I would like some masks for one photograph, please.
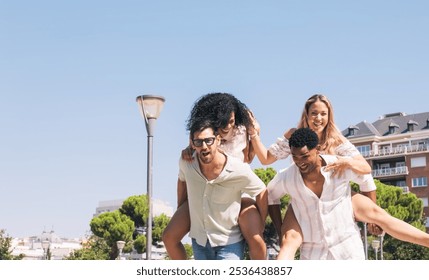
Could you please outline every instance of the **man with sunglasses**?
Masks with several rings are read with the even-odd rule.
[[[180,159],[178,184],[186,188],[190,215],[191,225],[189,234],[192,240],[193,253],[196,260],[203,260],[244,259],[244,240],[238,224],[238,220],[241,204],[241,195],[245,193],[256,197],[256,204],[263,218],[263,226],[267,215],[267,195],[265,185],[251,169],[249,165],[236,158],[227,155],[218,148],[221,140],[220,136],[216,133],[217,129],[211,121],[203,118],[197,118],[189,121],[190,139],[191,145],[195,152],[192,162]]]

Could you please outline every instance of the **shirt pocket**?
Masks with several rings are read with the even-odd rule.
[[[214,185],[211,197],[211,201],[214,203],[219,204],[230,204],[235,201],[236,201],[235,197],[240,195],[235,191],[233,187],[226,187],[219,185]]]

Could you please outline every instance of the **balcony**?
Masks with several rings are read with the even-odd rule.
[[[408,175],[409,174],[408,169],[408,167],[404,166],[400,167],[390,168],[377,169],[373,170],[372,173],[373,177],[376,178],[384,178],[388,177],[404,175]]]
[[[418,145],[413,145],[401,146],[390,148],[386,148],[380,149],[376,152],[377,151],[371,150],[372,151],[362,153],[362,156],[365,158],[381,157],[392,156],[404,155],[408,154],[424,152],[428,152],[429,150],[429,146],[428,144],[420,145],[422,144]]]

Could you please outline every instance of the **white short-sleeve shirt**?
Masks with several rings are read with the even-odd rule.
[[[293,207],[296,218],[299,223],[303,233],[303,242],[300,253],[302,259],[365,259],[363,245],[359,230],[354,220],[351,199],[351,189],[349,185],[349,181],[353,181],[359,184],[365,184],[366,177],[355,173],[351,170],[347,170],[342,177],[332,177],[330,172],[325,172],[323,167],[321,171],[325,179],[322,193],[320,198],[315,195],[312,191],[305,186],[302,176],[297,166],[293,163],[290,167],[279,172],[268,185],[268,196],[269,204],[279,204],[279,199],[286,194],[291,195],[291,203]],[[321,155],[327,164],[337,161],[336,156],[326,155]]]
[[[197,156],[190,162],[180,159],[179,166],[179,180],[186,182],[187,186],[188,201],[190,213],[191,225],[189,236],[196,239],[197,243],[202,246],[205,246],[208,240],[212,246],[224,246],[238,242],[243,239],[238,224],[238,218],[241,206],[241,197],[244,192],[251,196],[255,196],[262,192],[266,187],[259,177],[254,173],[249,164],[243,162],[239,159],[226,155],[227,159],[226,165],[219,176],[213,180],[207,180],[200,170]]]

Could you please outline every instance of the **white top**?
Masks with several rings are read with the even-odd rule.
[[[354,173],[351,169],[346,170],[341,178],[331,176],[331,172],[325,172],[324,167],[322,168],[321,172],[325,179],[322,193],[320,198],[315,195],[311,190],[306,187],[299,170],[294,163],[289,167],[279,172],[268,185],[268,196],[269,204],[279,204],[279,199],[286,194],[291,195],[291,203],[293,207],[295,215],[301,227],[303,234],[303,242],[300,253],[302,259],[352,259],[361,260],[365,259],[363,246],[359,230],[354,220],[351,199],[351,189],[348,182],[351,180],[359,184],[365,184],[367,177]],[[336,156],[328,155],[321,155],[327,164],[335,162],[337,160]]]
[[[269,147],[269,151],[277,160],[282,159],[286,159],[290,154],[289,140],[284,137],[281,137],[276,139],[278,140]],[[350,141],[346,140],[346,141],[335,148],[335,155],[340,156],[349,157],[353,157],[359,154],[360,154],[358,150],[356,148]]]
[[[221,173],[216,179],[209,181],[206,179],[200,169],[196,155],[191,162],[180,159],[179,166],[179,180],[186,181],[191,224],[190,232],[189,236],[196,239],[197,244],[205,246],[208,240],[212,246],[224,246],[238,242],[243,239],[238,224],[238,218],[241,206],[241,194],[246,193],[252,196],[256,196],[266,188],[265,185],[252,170],[249,164],[244,163],[239,159],[227,155],[227,161],[225,166]]]
[[[242,161],[244,161],[244,157],[243,150],[246,148],[247,144],[247,132],[245,126],[235,126],[234,128],[229,131],[228,135],[222,137],[220,148],[226,153],[234,157],[238,158]]]

